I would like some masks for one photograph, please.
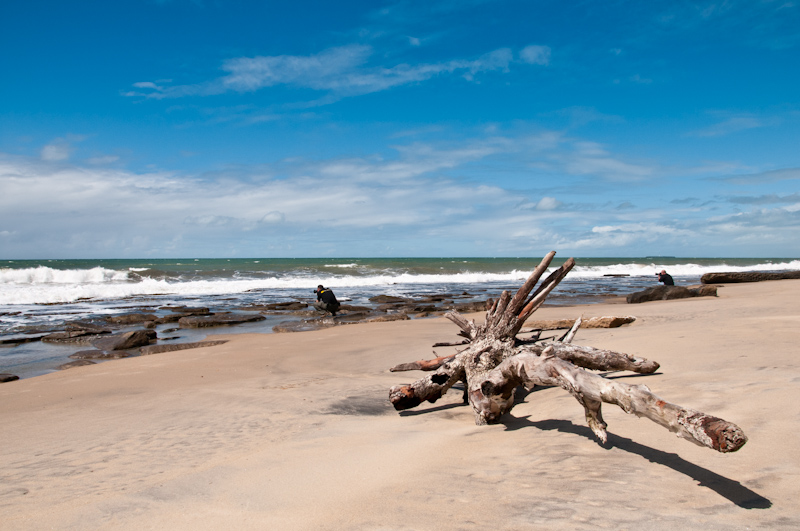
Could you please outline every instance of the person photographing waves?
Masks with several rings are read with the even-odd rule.
[[[334,294],[330,289],[326,288],[322,285],[318,285],[317,289],[313,292],[317,294],[317,300],[313,305],[317,310],[330,312],[335,317],[340,307],[340,304],[337,300]]]
[[[666,286],[674,286],[674,281],[671,275],[670,275],[664,270],[660,270],[662,272],[654,274],[658,277],[658,281],[663,283]]]

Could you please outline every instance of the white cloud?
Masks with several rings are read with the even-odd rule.
[[[63,161],[69,159],[72,149],[68,143],[62,142],[50,144],[44,146],[41,151],[40,154],[41,159],[45,161]]]
[[[552,197],[544,197],[537,203],[536,208],[538,210],[554,210],[563,204],[561,202]]]
[[[536,245],[565,252],[638,254],[636,249],[695,246],[701,254],[729,246],[735,237],[751,246],[764,245],[754,235],[767,232],[783,254],[800,251],[795,234],[800,230],[800,203],[794,195],[764,186],[758,197],[735,193],[727,183],[718,184],[737,204],[718,196],[712,218],[707,209],[688,209],[672,202],[685,188],[675,187],[662,168],[628,162],[605,146],[546,131],[526,136],[504,136],[498,128],[471,139],[446,145],[417,142],[395,146],[393,153],[323,160],[284,159],[277,167],[241,167],[195,176],[161,172],[132,172],[110,167],[66,164],[63,160],[37,161],[0,155],[0,221],[5,256],[34,257],[36,252],[52,257],[221,255],[234,246],[251,256],[269,248],[279,255],[314,255],[324,246],[343,255],[391,240],[395,254],[515,254]],[[510,181],[514,189],[501,186],[503,172],[523,174],[526,179]],[[798,178],[797,169],[786,169],[774,180]],[[715,251],[721,255],[742,255],[742,251]],[[771,204],[780,208],[765,210],[754,208]]]
[[[775,126],[782,122],[779,117],[761,116],[747,113],[739,114],[734,114],[723,112],[710,112],[710,114],[721,120],[708,127],[689,133],[690,136],[709,137],[723,136],[747,130],[759,128]]]
[[[278,224],[283,223],[287,220],[285,214],[279,211],[271,211],[265,215],[259,220],[261,223],[272,224]]]
[[[656,170],[651,166],[646,166],[620,160],[609,153],[600,144],[592,142],[576,142],[574,152],[565,158],[565,167],[568,172],[577,175],[592,175],[613,181],[635,181],[644,179],[653,175]]]
[[[137,82],[132,85],[139,90],[123,92],[123,95],[132,97],[163,98],[197,95],[204,96],[224,93],[229,91],[250,92],[278,85],[286,85],[328,92],[340,96],[351,96],[386,90],[393,87],[426,81],[440,75],[460,74],[464,79],[471,80],[479,73],[494,71],[508,72],[513,59],[513,52],[507,48],[501,48],[482,55],[474,59],[455,59],[436,63],[398,64],[391,66],[369,64],[374,55],[372,47],[360,43],[326,49],[319,53],[306,56],[287,55],[244,57],[231,58],[223,62],[221,68],[227,75],[210,81],[193,85],[164,86],[153,82]],[[523,61],[533,64],[546,64],[549,60],[549,48],[541,46],[529,46],[520,53]]]
[[[43,147],[40,152],[40,156],[41,160],[50,162],[65,161],[69,159],[74,149],[72,144],[81,142],[87,138],[83,135],[77,135],[71,134],[64,137],[54,139],[53,141]]]
[[[520,51],[520,58],[525,62],[530,64],[547,65],[549,64],[551,56],[551,48],[547,46],[537,45],[528,45]]]
[[[104,156],[92,157],[86,160],[88,164],[95,165],[102,165],[111,164],[119,160],[119,156],[113,155],[108,155]]]

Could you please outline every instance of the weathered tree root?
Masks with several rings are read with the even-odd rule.
[[[503,413],[503,403],[507,394],[521,384],[530,389],[535,385],[559,386],[571,393],[584,407],[588,425],[600,440],[605,443],[607,439],[606,426],[601,413],[602,402],[617,405],[627,413],[647,418],[695,444],[711,448],[724,453],[736,451],[748,440],[741,429],[733,423],[667,402],[655,395],[645,385],[632,385],[607,379],[580,368],[554,355],[550,346],[541,354],[534,352],[521,353],[505,360],[493,370],[481,384],[481,397],[477,401],[481,415],[487,423],[496,421],[498,416]]]
[[[494,423],[514,406],[514,390],[521,385],[531,388],[535,385],[559,386],[567,390],[584,406],[587,422],[600,441],[607,441],[606,423],[602,420],[601,407],[603,402],[619,405],[624,411],[654,421],[685,439],[721,452],[734,452],[746,443],[747,438],[739,427],[727,421],[669,403],[652,394],[647,387],[608,380],[585,370],[627,370],[644,374],[654,373],[659,367],[659,363],[617,352],[569,344],[578,328],[580,319],[560,341],[538,346],[535,340],[521,340],[516,337],[525,321],[542,303],[575,264],[571,258],[552,273],[533,291],[536,284],[546,270],[556,253],[550,252],[513,297],[506,291],[487,310],[485,323],[478,325],[452,310],[445,315],[460,328],[459,335],[467,339],[470,345],[464,350],[453,355],[398,365],[391,371],[424,370],[433,372],[411,384],[395,386],[390,389],[390,401],[398,411],[413,408],[425,401],[434,402],[459,380],[465,382],[465,397],[474,409],[476,424]]]

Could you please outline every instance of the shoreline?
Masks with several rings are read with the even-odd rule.
[[[313,310],[310,304],[305,309],[286,311],[271,309],[267,306],[281,306],[285,303],[260,306],[251,305],[234,308],[222,308],[212,309],[211,314],[237,312],[243,315],[263,315],[264,320],[204,328],[176,328],[175,318],[148,328],[155,330],[159,337],[155,345],[171,345],[203,341],[214,335],[258,333],[267,334],[289,332],[295,333],[328,327],[319,311]],[[0,365],[0,374],[12,375],[24,379],[73,368],[76,360],[71,358],[74,353],[93,349],[92,345],[85,342],[67,343],[52,343],[40,340],[46,333],[63,332],[70,323],[65,321],[61,326],[9,335],[0,335],[0,339],[4,341],[0,348],[11,355],[24,356],[38,353],[38,358],[26,363]],[[407,313],[409,319],[423,319],[441,317],[445,312],[443,308],[434,309],[422,298],[417,300],[409,299],[392,310],[381,309],[380,303],[370,303],[369,307],[344,303],[336,326],[371,322],[375,320],[391,320],[398,317],[399,313]],[[90,326],[105,328],[116,334],[143,329],[144,321],[125,326],[91,319],[77,322]],[[473,302],[459,302],[460,295],[451,294],[444,299],[452,307],[464,313],[476,307],[483,307],[483,301],[474,295],[468,296]],[[576,306],[587,306],[615,302],[625,303],[624,297],[595,296],[586,296],[582,299],[590,301]],[[113,358],[92,358],[93,363],[102,363],[140,355],[137,348]],[[153,316],[160,318],[170,315],[170,311],[161,306]],[[128,314],[143,315],[141,306]],[[568,307],[572,306],[557,303],[544,306]],[[441,306],[440,295],[434,304]],[[23,338],[16,343],[10,341],[18,338]],[[74,364],[70,367],[61,367],[66,364]]]
[[[662,367],[655,375],[612,374],[628,383],[645,384],[663,399],[738,423],[751,440],[739,451],[725,455],[694,446],[649,421],[635,418],[610,405],[603,405],[610,443],[600,446],[586,426],[582,407],[562,389],[535,389],[496,426],[475,426],[470,408],[461,406],[461,393],[454,390],[435,403],[397,414],[388,403],[388,387],[417,379],[422,373],[389,373],[389,366],[432,356],[431,344],[456,338],[456,326],[442,318],[351,325],[295,334],[208,334],[208,338],[229,341],[221,345],[125,359],[0,384],[0,418],[8,428],[0,435],[1,507],[7,529],[72,528],[139,529],[143,527],[264,529],[267,525],[296,529],[380,528],[456,529],[465,527],[595,529],[598,521],[615,528],[800,528],[800,444],[797,437],[800,362],[797,358],[800,279],[721,286],[717,296],[620,306],[619,302],[540,308],[531,320],[618,315],[636,315],[635,323],[612,329],[580,329],[574,342],[658,360]]]

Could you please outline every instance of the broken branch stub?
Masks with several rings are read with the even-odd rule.
[[[459,335],[468,339],[467,348],[453,355],[398,365],[391,371],[414,370],[434,371],[413,383],[395,386],[390,389],[390,401],[398,411],[413,408],[425,401],[434,402],[459,380],[465,382],[465,397],[474,410],[477,424],[495,423],[514,406],[514,390],[521,385],[531,388],[535,385],[559,386],[571,393],[584,408],[588,425],[603,443],[608,438],[601,412],[602,402],[616,404],[626,412],[647,418],[686,439],[721,452],[734,452],[748,441],[741,429],[733,423],[664,401],[643,385],[631,385],[606,379],[587,370],[627,370],[644,374],[654,373],[659,367],[658,363],[626,354],[590,347],[569,344],[580,324],[580,319],[560,342],[536,344],[542,340],[537,337],[525,341],[516,337],[528,317],[535,312],[574,266],[572,257],[554,271],[534,290],[535,286],[553,259],[555,252],[550,252],[513,296],[505,291],[487,310],[484,323],[479,325],[455,311],[448,312],[445,316],[459,327]]]

